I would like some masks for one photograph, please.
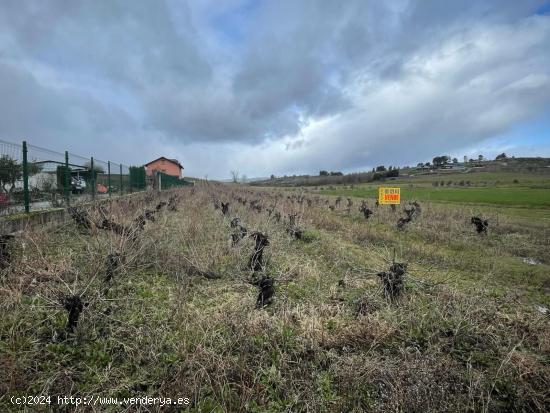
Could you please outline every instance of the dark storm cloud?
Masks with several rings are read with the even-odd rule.
[[[59,89],[42,85],[33,75],[17,65],[0,63],[0,98],[1,130],[0,137],[7,140],[27,139],[37,143],[46,142],[64,147],[70,147],[80,140],[90,144],[78,146],[90,150],[99,144],[112,140],[111,135],[123,133],[128,129],[134,129],[136,125],[135,120],[122,110],[105,106],[91,95],[80,91]]]
[[[192,82],[207,80],[210,74],[210,67],[200,54],[188,10],[183,2],[179,22],[174,21],[169,7],[162,1],[153,3],[144,1],[127,2],[122,0],[106,1],[16,1],[2,2],[3,13],[0,21],[9,32],[24,56],[75,74],[103,77],[114,82],[122,82],[132,87],[146,87],[168,81],[171,85],[184,86]]]
[[[379,2],[366,0],[280,1],[236,0],[190,2],[168,1],[10,1],[0,3],[0,92],[9,98],[0,102],[0,137],[9,141],[24,137],[43,146],[89,153],[111,143],[105,155],[137,163],[169,151],[188,163],[186,169],[198,175],[225,176],[227,168],[245,169],[248,176],[332,168],[350,170],[384,162],[401,163],[427,157],[436,152],[459,150],[494,136],[550,108],[549,70],[550,15],[534,15],[544,2],[507,0],[446,2],[436,0]]]

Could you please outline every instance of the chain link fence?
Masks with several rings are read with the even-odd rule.
[[[133,192],[146,190],[147,180],[144,168],[140,166],[132,167],[118,163],[96,159],[92,157],[87,158],[67,152],[61,153],[25,143],[18,144],[0,140],[0,215],[2,216],[37,210],[68,206],[114,196],[118,196]]]

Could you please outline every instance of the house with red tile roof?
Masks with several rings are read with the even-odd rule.
[[[182,170],[184,169],[180,162],[176,159],[172,159],[164,157],[160,157],[144,165],[146,172],[147,176],[152,176],[155,171],[162,172],[168,175],[174,176],[180,178],[182,177]]]

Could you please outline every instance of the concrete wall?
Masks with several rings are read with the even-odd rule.
[[[3,217],[0,218],[0,234],[10,234],[19,232],[34,227],[39,226],[43,228],[54,227],[71,221],[72,219],[65,208],[52,208],[52,209],[32,211],[28,214],[23,212],[16,214]],[[138,193],[129,194],[119,197],[108,198],[108,197],[95,201],[96,204],[108,202],[118,202],[129,197],[136,198],[144,196],[147,192],[136,192]],[[92,203],[79,205],[83,206],[91,205],[95,202],[90,202]]]

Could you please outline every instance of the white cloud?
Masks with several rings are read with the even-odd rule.
[[[250,171],[265,168],[266,162],[279,174],[285,171],[313,172],[319,169],[343,170],[370,167],[380,163],[393,164],[412,164],[421,159],[429,159],[436,154],[457,151],[499,134],[517,123],[532,119],[550,104],[550,56],[545,45],[550,44],[550,18],[532,17],[518,25],[507,27],[498,26],[472,29],[446,41],[438,48],[430,47],[426,50],[420,50],[407,61],[399,79],[380,79],[374,74],[358,70],[353,81],[346,86],[353,101],[353,108],[337,115],[313,122],[301,130],[300,139],[305,143],[293,149],[274,141],[264,152],[276,154],[272,157],[262,156],[250,166]],[[241,157],[242,162],[258,152],[252,149]],[[511,53],[505,45],[516,47]]]

